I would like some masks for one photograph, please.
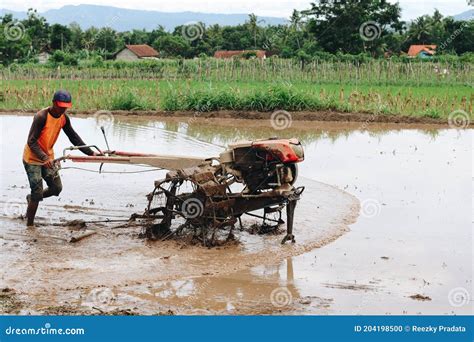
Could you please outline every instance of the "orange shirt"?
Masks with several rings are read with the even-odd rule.
[[[56,142],[60,132],[66,123],[66,118],[64,114],[57,118],[53,117],[48,111],[45,116],[47,116],[46,121],[37,141],[41,149],[50,159],[54,159],[54,152],[53,147]],[[25,146],[23,156],[23,160],[29,164],[42,165],[45,161],[41,159],[32,151],[28,143]]]

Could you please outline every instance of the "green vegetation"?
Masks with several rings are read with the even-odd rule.
[[[414,87],[402,86],[342,85],[336,83],[314,84],[307,82],[269,82],[255,81],[243,82],[239,81],[227,82],[222,81],[208,82],[185,80],[171,82],[160,80],[11,80],[6,82],[0,80],[0,89],[4,89],[0,101],[0,108],[34,111],[44,107],[50,103],[52,89],[65,88],[73,93],[74,109],[79,110],[117,109],[130,110],[138,109],[153,110],[186,110],[197,111],[230,110],[247,110],[270,111],[277,109],[294,110],[333,110],[349,112],[364,112],[382,114],[398,114],[446,118],[454,110],[461,109],[471,114],[474,97],[471,86],[464,85],[448,86],[418,86]]]
[[[76,66],[46,66],[31,64],[12,64],[7,67],[0,67],[0,79],[8,80],[13,79],[115,79],[152,79],[173,81],[186,80],[211,81],[266,81],[326,83],[381,85],[408,85],[412,86],[450,84],[470,84],[474,78],[474,64],[469,62],[469,55],[462,58],[441,57],[429,61],[404,58],[380,59],[371,59],[355,56],[339,56],[333,60],[315,60],[304,64],[294,59],[270,58],[264,61],[255,59],[251,60],[203,58],[190,60],[184,59],[162,59],[154,61],[124,62],[107,61],[97,65],[83,61]],[[447,74],[441,73],[446,69]]]
[[[68,25],[50,24],[34,10],[29,10],[27,18],[20,21],[7,14],[0,18],[0,41],[0,64],[7,65],[13,63],[38,62],[38,53],[46,51],[52,54],[50,63],[54,65],[77,65],[84,61],[99,65],[104,60],[110,59],[127,44],[147,44],[154,47],[162,58],[189,58],[211,56],[218,50],[265,50],[284,58],[293,58],[303,63],[314,60],[332,60],[336,54],[359,56],[358,58],[397,56],[407,52],[411,44],[438,44],[437,55],[462,55],[473,51],[474,31],[474,21],[456,21],[450,17],[443,17],[437,10],[431,15],[424,15],[410,23],[402,22],[400,5],[383,0],[357,0],[339,1],[319,0],[308,4],[308,9],[300,12],[295,10],[286,25],[264,25],[255,14],[250,14],[246,23],[233,26],[214,25],[207,27],[201,22],[177,27],[171,32],[167,32],[158,21],[156,29],[150,31],[138,30],[118,32],[108,27],[83,29],[76,24]],[[256,53],[249,52],[243,57],[254,58]]]
[[[188,110],[192,111],[241,110],[272,111],[278,109],[295,110],[330,110],[384,114],[398,114],[445,118],[454,110],[463,110],[472,115],[474,67],[472,44],[474,40],[474,21],[464,22],[442,17],[438,11],[431,15],[422,16],[409,25],[401,21],[399,5],[380,0],[330,1],[322,0],[310,5],[308,11],[294,12],[287,25],[261,25],[256,15],[251,15],[245,24],[233,26],[205,26],[197,22],[191,29],[180,26],[168,33],[160,26],[149,32],[141,30],[118,32],[108,28],[82,30],[78,25],[51,25],[35,11],[29,11],[28,18],[18,21],[7,15],[0,19],[0,32],[16,33],[15,39],[8,39],[6,34],[0,35],[0,108],[35,111],[49,104],[52,92],[58,88],[68,89],[73,94],[75,110]],[[126,44],[149,44],[159,51],[161,59],[133,62],[111,61],[111,57]],[[438,44],[436,56],[430,58],[409,58],[404,54],[411,44]],[[218,50],[250,50],[238,58],[218,59],[211,57]],[[263,60],[256,58],[255,50],[266,50],[276,55]],[[39,64],[37,55],[45,50],[52,54],[46,64]],[[365,34],[361,26],[369,21],[377,24]],[[189,38],[186,32],[198,33]],[[375,38],[364,37],[375,32]]]
[[[147,106],[143,104],[137,95],[133,92],[129,90],[122,90],[112,96],[110,105],[110,109],[113,110],[129,110],[127,111],[134,110],[147,109]]]

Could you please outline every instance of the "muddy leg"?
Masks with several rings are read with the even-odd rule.
[[[27,202],[28,204],[26,213],[27,223],[27,227],[34,227],[34,220],[37,210],[39,203],[43,199],[42,170],[42,166],[40,165],[29,164],[25,162],[23,162],[30,186],[31,192],[27,197]]]
[[[61,193],[62,189],[62,184],[61,179],[59,175],[56,171],[55,169],[51,168],[42,167],[42,176],[43,178],[46,182],[48,186],[43,192],[43,198],[45,198],[53,196],[57,196]]]
[[[39,203],[40,202],[36,201],[30,199],[28,202],[28,205],[26,213],[27,223],[27,227],[34,227],[34,220],[37,210]]]

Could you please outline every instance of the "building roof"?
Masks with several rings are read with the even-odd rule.
[[[215,52],[214,57],[217,58],[230,58],[230,57],[242,55],[246,53],[255,53],[258,58],[262,58],[266,56],[267,56],[267,51],[261,50],[220,50]]]
[[[128,49],[138,57],[140,58],[145,57],[158,57],[159,53],[154,49],[151,46],[144,44],[140,45],[126,45],[127,50]]]
[[[421,52],[425,52],[432,55],[435,54],[437,46],[438,45],[411,45],[408,52],[408,56],[413,56],[411,57],[419,56],[417,55]]]

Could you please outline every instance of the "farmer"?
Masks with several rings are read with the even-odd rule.
[[[51,106],[41,110],[34,115],[33,121],[28,136],[23,155],[23,162],[27,175],[32,194],[27,195],[27,201],[28,203],[26,215],[27,221],[27,227],[34,227],[34,220],[39,202],[48,197],[53,196],[58,196],[62,189],[62,185],[60,177],[55,168],[53,147],[62,128],[73,145],[78,146],[86,145],[83,141],[71,126],[70,118],[65,114],[66,110],[72,106],[72,101],[70,93],[64,90],[57,90],[54,95]],[[87,147],[79,149],[84,153],[88,155],[98,155]],[[43,190],[43,178],[48,187]]]

